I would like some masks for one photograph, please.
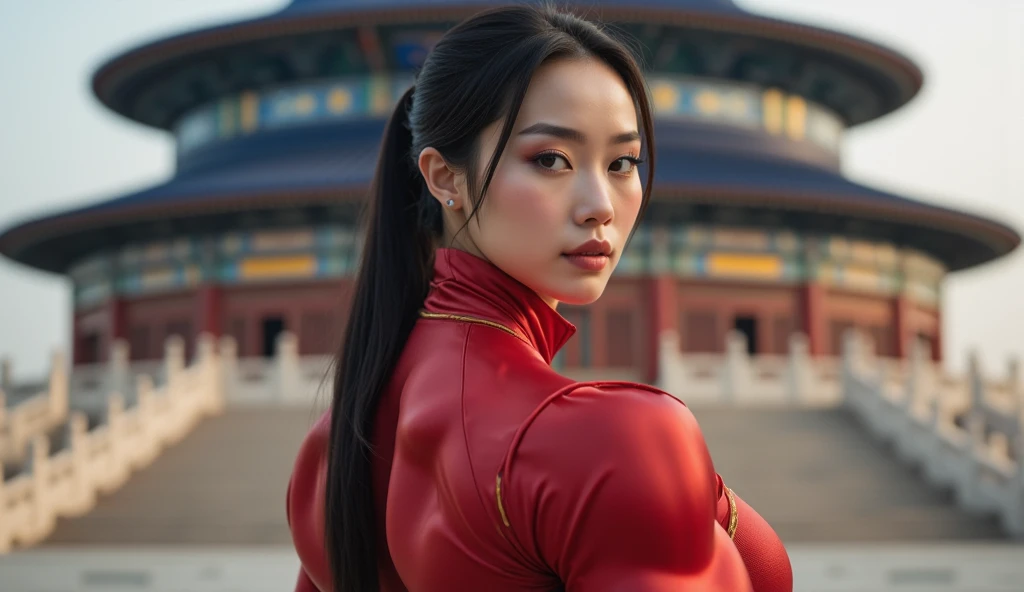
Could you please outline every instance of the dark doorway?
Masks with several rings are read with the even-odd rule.
[[[100,362],[100,337],[98,333],[87,333],[80,338],[79,346],[80,350],[77,357],[80,364],[94,364]]]
[[[748,354],[753,355],[757,354],[757,319],[753,317],[741,316],[735,318],[734,325],[734,329],[743,334],[746,338]]]
[[[262,334],[263,338],[262,349],[262,355],[265,357],[273,357],[276,349],[276,342],[279,334],[286,330],[284,318],[279,316],[265,317],[262,320]]]

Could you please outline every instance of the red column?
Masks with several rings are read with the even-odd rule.
[[[800,318],[801,328],[807,336],[810,356],[818,356],[824,354],[826,346],[826,321],[824,308],[825,302],[825,289],[822,285],[815,282],[810,282],[801,286]]]
[[[659,369],[658,365],[660,341],[660,336],[663,331],[670,330],[678,331],[678,298],[677,281],[675,277],[668,275],[658,275],[650,278],[648,282],[650,315],[649,351],[646,369],[647,381],[652,383],[657,380]]]
[[[935,331],[932,340],[932,352],[931,352],[933,361],[940,362],[943,360],[943,328],[942,326],[943,316],[941,308],[937,308],[936,311]]]
[[[108,300],[107,307],[107,316],[108,322],[106,346],[106,359],[109,360],[112,345],[115,340],[120,339],[127,339],[128,331],[128,303],[122,298],[117,296],[113,296]]]
[[[909,353],[908,347],[909,327],[909,316],[912,304],[904,294],[898,294],[893,302],[893,337],[896,341],[894,351],[896,358],[901,359],[908,357]]]
[[[220,286],[207,284],[200,287],[197,295],[198,301],[197,308],[198,320],[196,324],[197,330],[196,335],[206,332],[216,337],[220,337],[222,333],[222,313],[223,291]]]

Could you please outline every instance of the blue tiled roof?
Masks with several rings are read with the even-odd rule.
[[[189,175],[182,175],[150,188],[62,214],[66,217],[85,212],[112,211],[132,206],[174,202],[201,197],[207,200],[216,200],[218,196],[256,195],[264,193],[295,192],[334,187],[368,186],[374,172],[377,150],[374,144],[347,148],[336,152],[307,154],[289,159],[257,160]],[[655,189],[671,187],[722,189],[755,193],[816,196],[825,205],[830,197],[841,197],[879,204],[897,204],[914,209],[937,209],[930,205],[860,184],[824,169],[764,159],[738,157],[715,152],[671,148],[659,152]]]
[[[265,42],[276,47],[286,39],[375,23],[379,21],[416,23],[425,20],[436,22],[438,18],[460,18],[479,8],[536,0],[298,0],[276,12],[262,16],[186,32],[153,41],[112,58],[95,72],[92,88],[101,102],[116,112],[149,125],[170,130],[180,115],[210,100],[204,93],[195,94],[194,103],[180,96],[164,105],[145,100],[153,92],[168,92],[166,82],[171,75],[217,58],[218,54]],[[563,0],[561,4],[587,9],[607,20],[647,21],[654,25],[715,30],[728,35],[769,40],[784,53],[800,59],[820,59],[859,81],[877,104],[868,110],[845,112],[842,106],[829,105],[853,125],[882,116],[911,100],[921,87],[923,76],[917,65],[897,51],[855,36],[746,11],[729,0]],[[243,77],[225,87],[227,94],[267,83]],[[288,73],[268,84],[291,81]],[[791,82],[774,82],[788,90]],[[380,17],[381,12],[393,12],[392,16]]]
[[[902,240],[934,254],[954,269],[973,266],[1011,251],[1021,241],[1015,231],[998,222],[927,204],[853,182],[834,172],[809,166],[675,146],[660,149],[654,196],[658,203],[698,203],[705,207],[750,207],[799,213],[804,219],[830,221],[846,218],[887,227]],[[84,244],[75,237],[89,233],[93,246],[96,240],[119,240],[115,231],[175,219],[241,214],[258,201],[263,208],[287,209],[291,195],[297,204],[319,203],[362,196],[375,170],[376,148],[370,145],[355,145],[345,149],[270,161],[253,160],[176,177],[162,184],[107,201],[27,222],[0,234],[0,252],[34,266],[60,272]]]
[[[292,159],[251,162],[173,178],[162,184],[63,214],[73,216],[78,213],[112,211],[141,205],[172,204],[198,198],[209,202],[223,196],[274,194],[285,192],[300,193],[311,190],[368,185],[373,173],[377,154],[375,147],[364,148],[354,147],[340,152],[315,154]]]

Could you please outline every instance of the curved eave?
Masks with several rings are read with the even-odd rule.
[[[267,16],[194,31],[155,41],[112,58],[98,69],[92,79],[93,90],[99,100],[111,110],[147,125],[169,129],[172,122],[146,120],[133,112],[132,95],[137,95],[147,72],[176,62],[197,59],[204,53],[274,38],[335,30],[371,22],[378,24],[456,20],[487,6],[480,2],[464,2],[445,6],[413,6],[341,11],[337,8],[314,10],[287,10]],[[707,12],[657,6],[590,5],[584,3],[589,13],[603,20],[625,22],[652,22],[775,40],[802,49],[820,52],[842,60],[868,78],[882,78],[889,89],[895,89],[895,95],[887,98],[877,83],[871,84],[879,94],[882,110],[874,116],[880,117],[904,105],[918,93],[923,83],[923,73],[912,61],[897,51],[852,35],[740,11]]]
[[[845,228],[854,236],[863,236],[871,225],[897,225],[905,234],[899,242],[901,246],[915,248],[938,258],[953,272],[978,266],[1007,255],[1020,245],[1021,237],[1014,229],[990,219],[966,213],[914,202],[873,203],[864,201],[860,196],[801,194],[776,191],[760,191],[753,193],[747,188],[679,184],[659,189],[658,193],[662,198],[675,199],[690,205],[702,205],[720,209],[724,206],[739,208],[758,208],[764,210],[827,219],[837,235]],[[808,230],[822,229],[824,225],[808,224]],[[914,233],[921,233],[917,239],[909,235]]]
[[[713,214],[727,212],[746,214],[757,225],[755,213],[768,212],[777,218],[776,225],[886,240],[932,254],[953,271],[975,266],[1010,253],[1022,240],[1012,228],[993,220],[916,201],[860,185],[823,169],[675,149],[662,152],[660,163],[679,163],[660,167],[656,181],[656,200],[647,219],[681,208],[698,208]],[[316,208],[347,208],[350,215],[362,204],[373,168],[374,152],[366,149],[346,155],[305,156],[292,162],[256,163],[179,178],[117,199],[23,223],[0,234],[0,253],[27,265],[52,272],[64,272],[79,256],[122,243],[174,236],[186,232],[207,232],[239,227],[239,217],[270,211],[292,216]]]

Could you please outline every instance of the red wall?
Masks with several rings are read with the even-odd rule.
[[[351,300],[352,279],[287,285],[281,284],[225,288],[222,297],[223,316],[221,325],[225,334],[232,335],[238,341],[238,356],[255,356],[263,354],[263,320],[272,317],[282,317],[286,329],[299,337],[299,351],[301,355],[334,353],[340,343],[346,323],[344,311],[348,310]]]
[[[678,328],[683,352],[722,352],[725,348],[725,340],[737,317],[750,317],[756,320],[757,332],[756,352],[768,354],[785,354],[788,349],[788,339],[791,331],[802,330],[799,311],[799,290],[795,287],[747,284],[695,282],[686,280],[678,282]]]
[[[814,286],[815,306],[807,307],[808,286],[775,286],[752,283],[701,282],[663,278],[614,278],[599,301],[588,307],[560,306],[559,311],[582,330],[566,344],[563,355],[566,367],[633,368],[638,375],[652,381],[656,375],[658,332],[674,324],[679,331],[683,352],[721,352],[737,317],[754,318],[757,327],[756,352],[770,354],[786,354],[791,331],[808,332],[808,324],[815,324],[819,332],[817,350],[823,355],[839,355],[843,330],[851,326],[864,327],[875,340],[880,355],[906,354],[899,340],[921,335],[931,341],[933,358],[941,359],[941,327],[939,311],[919,306],[903,298],[887,298]],[[188,356],[193,351],[195,335],[203,329],[236,337],[239,356],[258,356],[264,354],[264,320],[277,317],[283,322],[283,328],[298,335],[300,355],[334,354],[340,344],[352,295],[353,279],[341,280],[216,287],[113,302],[76,313],[74,327],[75,364],[106,360],[113,335],[119,333],[130,342],[133,359],[160,359],[165,339],[176,332],[186,338]],[[584,324],[589,338],[586,365],[582,337]]]

